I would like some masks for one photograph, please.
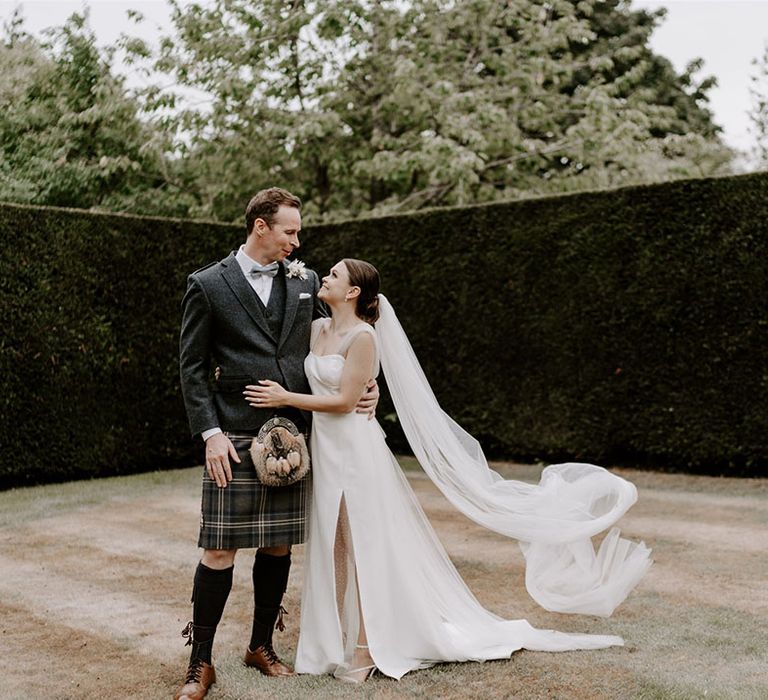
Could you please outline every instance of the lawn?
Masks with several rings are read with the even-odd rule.
[[[410,674],[400,681],[377,677],[361,688],[347,686],[329,677],[302,677],[284,680],[267,679],[242,666],[241,659],[251,630],[251,551],[240,551],[235,568],[235,583],[216,641],[214,655],[219,681],[209,696],[213,700],[248,700],[258,698],[504,698],[609,699],[768,698],[768,480],[743,480],[616,470],[639,486],[640,501],[620,523],[624,536],[643,540],[653,549],[654,567],[630,598],[609,619],[548,613],[537,606],[525,592],[522,556],[515,542],[479,527],[454,511],[410,459],[402,460],[414,489],[455,564],[483,605],[508,619],[524,617],[537,627],[623,635],[626,647],[556,654],[522,651],[505,661],[443,665]],[[196,548],[200,468],[5,491],[0,494],[0,602],[2,612],[1,697],[31,700],[38,698],[169,698],[182,679],[188,651],[180,634],[191,613],[191,580],[199,554]],[[287,598],[288,630],[276,636],[276,647],[286,660],[293,660],[297,638],[304,547],[297,546]],[[536,480],[540,467],[497,463],[492,466],[510,478]]]

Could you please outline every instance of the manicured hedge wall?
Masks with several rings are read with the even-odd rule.
[[[706,179],[483,206],[435,210],[414,215],[355,221],[311,230],[303,254],[321,269],[343,256],[366,258],[381,270],[384,291],[393,302],[445,410],[496,455],[527,459],[576,460],[655,466],[692,472],[767,475],[768,453],[768,173],[717,179]]]
[[[181,302],[187,273],[227,253],[244,234],[242,227],[207,223],[97,214],[65,209],[0,205],[0,308],[2,312],[2,342],[0,349],[0,484],[4,486],[137,471],[201,462],[202,449],[189,438],[178,382],[178,332]]]
[[[493,455],[530,459],[572,459],[657,466],[693,472],[766,475],[768,462],[768,173],[426,212],[312,228],[306,232],[301,258],[322,272],[344,255],[368,259],[380,268],[385,292],[393,302],[444,408],[481,440]],[[225,255],[244,238],[241,226],[96,214],[70,210],[0,205],[0,305],[3,331],[0,346],[0,476],[3,486],[199,463],[203,450],[190,440],[178,386],[176,341],[186,273]]]

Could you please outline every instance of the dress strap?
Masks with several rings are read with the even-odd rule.
[[[349,348],[359,334],[367,332],[373,336],[375,342],[375,332],[372,326],[367,323],[360,323],[351,329],[342,342],[338,350],[338,354],[346,355]]]
[[[349,331],[347,336],[345,337],[338,350],[339,354],[346,356],[347,352],[354,341],[361,333],[367,333],[373,337],[375,349],[375,358],[373,376],[377,376],[379,371],[379,355],[378,344],[375,330],[369,323],[360,323]]]
[[[310,350],[313,350],[316,343],[318,337],[320,333],[325,326],[330,323],[330,318],[319,318],[315,320],[311,323]]]

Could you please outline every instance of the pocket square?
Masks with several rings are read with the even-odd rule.
[[[312,295],[310,293],[302,292],[299,294],[299,298],[300,300],[307,299],[311,298]]]

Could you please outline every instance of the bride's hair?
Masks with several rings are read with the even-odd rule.
[[[378,296],[380,285],[380,277],[377,269],[368,262],[356,259],[346,258],[342,260],[348,272],[350,284],[359,287],[361,291],[357,299],[356,313],[358,317],[372,325],[379,319],[379,301]]]

